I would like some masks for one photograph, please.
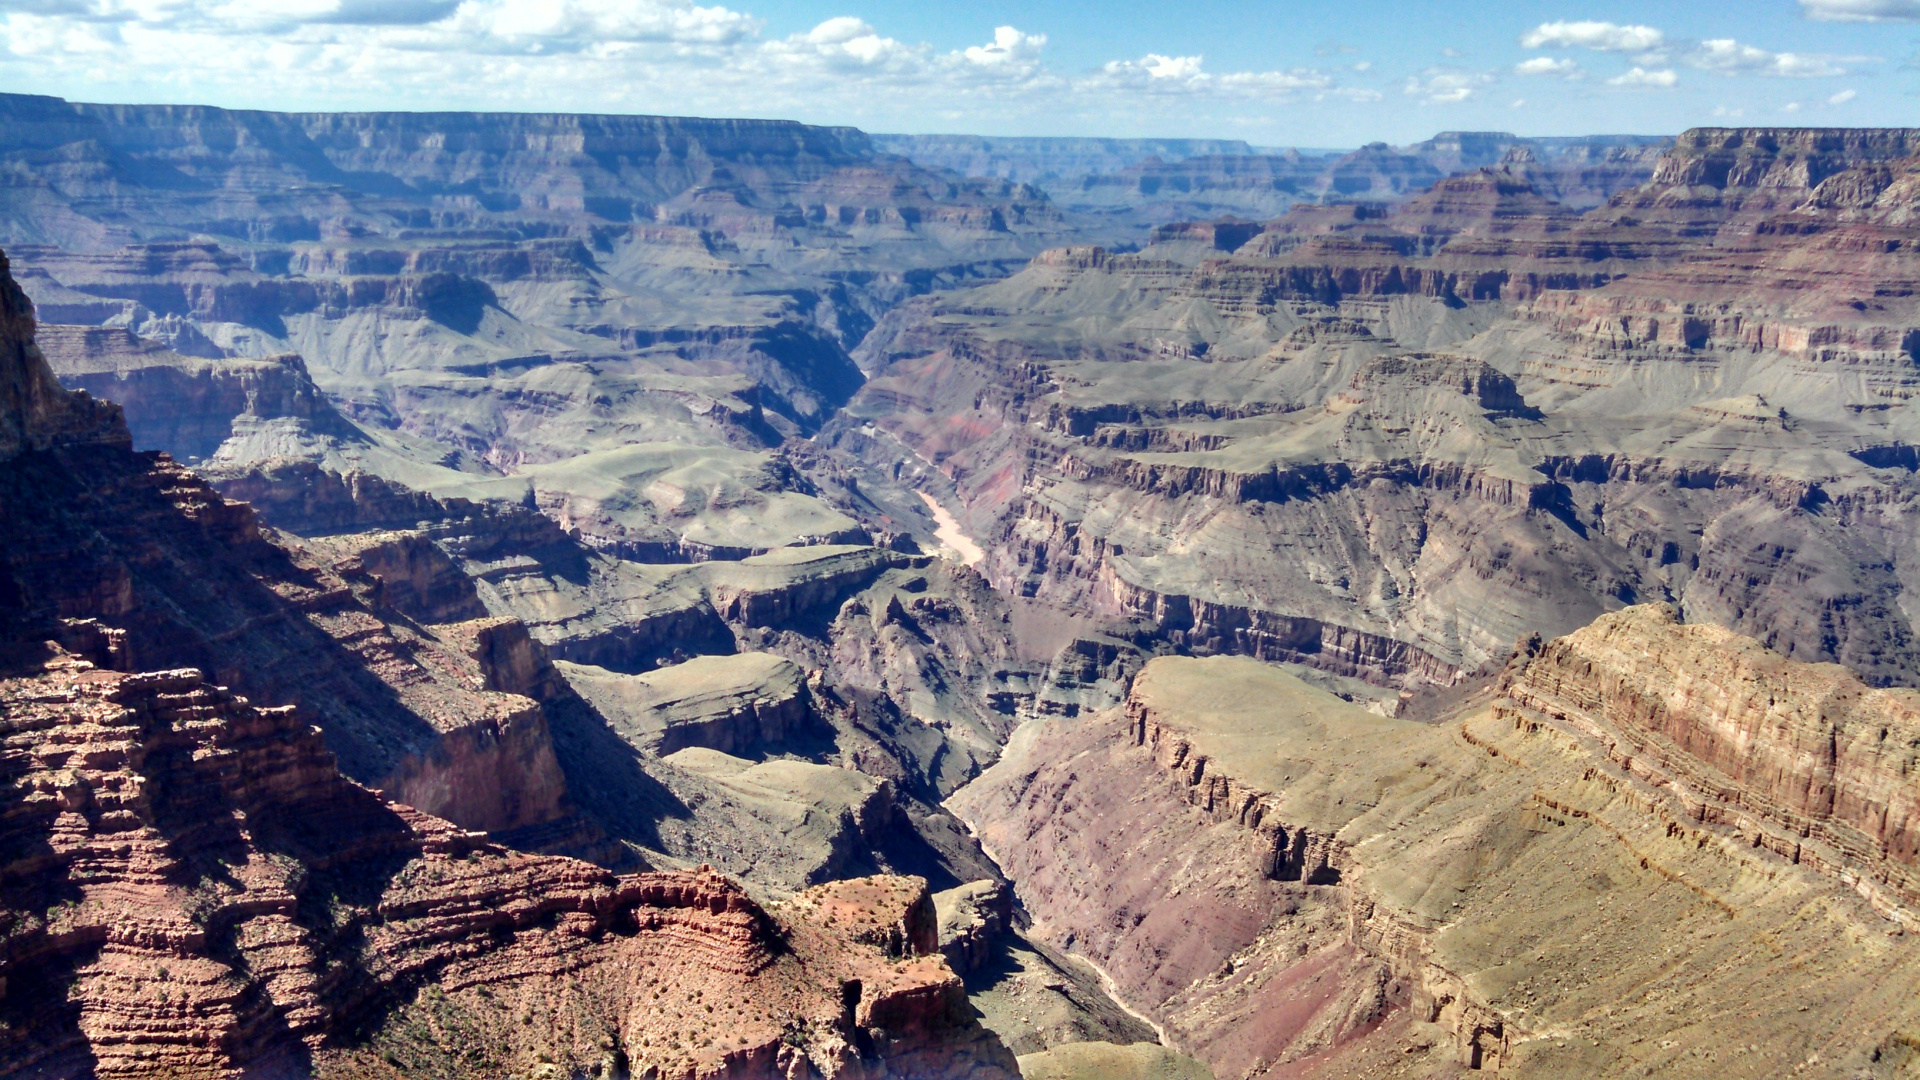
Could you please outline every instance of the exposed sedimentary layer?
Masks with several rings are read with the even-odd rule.
[[[368,533],[303,547],[272,544],[247,506],[229,502],[163,455],[133,453],[119,410],[58,387],[34,344],[31,317],[0,262],[0,385],[15,392],[0,402],[0,508],[16,529],[0,577],[0,723],[6,794],[0,821],[0,1071],[10,1075],[178,1077],[552,1074],[655,1077],[1017,1076],[1012,1056],[967,1013],[963,986],[939,955],[933,906],[922,878],[876,878],[828,883],[771,912],[712,870],[618,876],[580,860],[519,853],[418,809],[438,809],[474,827],[563,847],[594,844],[594,829],[569,822],[565,789],[542,701],[565,705],[564,687],[520,621],[491,616],[447,554],[418,533]],[[261,708],[223,683],[242,680],[290,703]],[[340,775],[336,752],[386,789],[384,795]],[[173,659],[200,665],[140,670]]]
[[[1009,280],[904,305],[883,319],[858,352],[869,379],[848,409],[869,427],[828,430],[850,454],[878,455],[903,442],[953,482],[965,528],[989,549],[981,571],[1003,589],[1072,611],[1092,610],[1180,649],[1279,658],[1408,688],[1460,679],[1530,632],[1558,636],[1636,601],[1673,601],[1694,621],[1718,621],[1797,658],[1844,663],[1874,686],[1919,684],[1903,596],[1911,537],[1913,352],[1911,131],[1700,130],[1669,147],[1647,179],[1583,215],[1553,200],[1518,161],[1452,177],[1393,207],[1301,207],[1276,220],[1167,226],[1135,254],[1079,246],[1046,252]]]
[[[935,952],[924,883],[909,878],[837,883],[770,915],[713,873],[615,876],[579,861],[515,854],[339,778],[317,735],[289,709],[258,710],[189,670],[125,675],[55,653],[40,671],[0,681],[15,799],[4,818],[12,860],[3,870],[7,944],[0,961],[8,1020],[0,1067],[27,1075],[220,1076],[274,1072],[353,1076],[388,1067],[447,1076],[488,1075],[554,1061],[561,1069],[670,1076],[847,1075],[884,1060],[923,1075],[1014,1075],[1004,1050],[969,1026],[958,981]]]
[[[1686,626],[1652,606],[1630,609],[1514,660],[1498,699],[1431,726],[1369,714],[1250,659],[1159,659],[1147,664],[1120,716],[1040,721],[1019,731],[1001,763],[953,800],[1015,880],[1039,937],[1089,956],[1109,971],[1122,995],[1221,1076],[1425,1076],[1443,1064],[1526,1075],[1849,1076],[1892,1053],[1914,1023],[1904,883],[1912,859],[1898,835],[1899,718],[1906,691],[1871,691],[1835,666],[1797,663],[1719,628]],[[1702,1023],[1700,1002],[1741,1000],[1741,1009]]]
[[[1915,789],[1911,779],[1920,753],[1920,694],[1905,689],[1873,690],[1840,666],[1796,663],[1718,625],[1681,625],[1662,607],[1643,607],[1604,617],[1588,628],[1550,643],[1514,677],[1496,714],[1522,724],[1550,721],[1570,727],[1600,743],[1615,763],[1641,780],[1672,791],[1700,822],[1728,826],[1792,862],[1845,880],[1902,922],[1913,923],[1920,896],[1920,846],[1913,838]]]

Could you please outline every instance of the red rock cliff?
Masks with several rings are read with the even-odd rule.
[[[1754,843],[1847,880],[1871,895],[1912,903],[1920,900],[1920,791],[1911,780],[1920,763],[1920,694],[1904,689],[1873,690],[1840,665],[1799,663],[1718,625],[1681,625],[1664,606],[1648,605],[1603,616],[1588,627],[1550,643],[1512,679],[1506,711],[1522,722],[1543,716],[1570,725],[1598,740],[1616,762],[1645,779],[1670,787],[1701,821],[1734,826],[1750,834]]]

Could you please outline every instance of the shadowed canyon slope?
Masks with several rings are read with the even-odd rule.
[[[1917,917],[1915,596],[1920,139],[1912,130],[1700,129],[1669,139],[1446,133],[1410,147],[1283,153],[1226,143],[884,136],[779,122],[549,115],[254,113],[0,97],[0,240],[15,259],[0,376],[0,498],[15,535],[0,562],[8,787],[0,1074],[132,1075],[156,1060],[194,1076],[1027,1077],[1901,1076],[1920,1066],[1910,941]]]

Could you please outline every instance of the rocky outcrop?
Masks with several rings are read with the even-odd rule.
[[[1863,968],[1890,976],[1907,950],[1897,787],[1904,691],[1870,691],[1834,666],[1796,663],[1722,630],[1679,625],[1657,607],[1637,607],[1546,646],[1534,641],[1511,664],[1494,702],[1467,700],[1436,725],[1373,717],[1251,660],[1158,658],[1135,681],[1124,715],[1038,720],[1015,737],[1003,762],[952,801],[1004,863],[1040,938],[1099,962],[1127,1002],[1158,1022],[1173,1046],[1228,1076],[1419,1075],[1447,1067],[1525,1076],[1775,1075],[1783,1058],[1807,1062],[1811,1045],[1829,1048],[1802,1070],[1841,1077],[1873,1060],[1885,1035],[1913,1022],[1905,984],[1853,990]],[[1727,993],[1765,996],[1748,1020],[1706,1029],[1677,1006]],[[1801,968],[1751,951],[1756,934],[1781,945]],[[1843,972],[1850,989],[1828,994],[1823,980]]]
[[[1127,580],[1124,572],[1116,567],[1102,573],[1102,581],[1121,610],[1145,620],[1177,647],[1202,655],[1236,653],[1273,661],[1301,663],[1338,674],[1384,683],[1451,683],[1460,676],[1458,668],[1407,642],[1311,618],[1159,591]]]
[[[220,471],[215,483],[225,497],[249,504],[269,524],[303,536],[320,536],[374,529],[403,529],[448,516],[448,503],[365,471],[336,472],[312,461],[272,460]]]
[[[648,752],[664,756],[689,747],[702,747],[739,757],[757,756],[771,746],[802,736],[814,722],[803,671],[789,661],[767,653],[746,653],[737,655],[697,657],[641,675],[626,675],[595,668],[568,664],[563,669],[569,682],[628,740]]]
[[[986,965],[993,957],[1000,939],[1011,932],[1014,924],[1012,890],[1006,882],[993,879],[983,879],[932,895],[938,919],[939,948],[954,970],[964,975]]]
[[[0,348],[6,351],[0,358],[0,462],[26,451],[46,449],[53,446],[82,444],[127,445],[129,439],[121,412],[105,402],[96,403],[86,396],[67,393],[57,383],[34,342],[33,307],[8,272],[10,264],[0,254]]]
[[[230,502],[167,457],[130,453],[117,411],[92,404],[84,393],[59,390],[33,342],[33,324],[23,309],[6,327],[0,375],[20,387],[45,386],[4,416],[36,452],[18,455],[0,469],[0,504],[20,526],[0,563],[0,629],[9,640],[68,640],[73,620],[91,620],[92,630],[73,639],[99,661],[125,670],[174,666],[199,668],[265,702],[300,706],[327,730],[330,746],[353,776],[471,829],[502,830],[558,821],[571,814],[541,708],[525,697],[482,689],[467,672],[477,661],[413,626],[379,614],[386,595],[417,614],[471,618],[484,612],[454,583],[395,573],[391,590],[357,558],[336,567],[322,553],[277,547],[264,538],[250,508]],[[76,426],[74,416],[102,417],[94,427]]]
[[[212,459],[229,439],[265,422],[277,420],[301,422],[339,436],[352,437],[351,429],[326,402],[297,355],[211,360],[183,357],[119,327],[40,326],[35,337],[61,384],[122,406],[136,449],[162,449],[184,460]]]
[[[1235,824],[1255,837],[1257,869],[1275,880],[1327,884],[1339,882],[1344,868],[1352,870],[1348,850],[1340,840],[1303,825],[1289,825],[1273,794],[1260,790],[1223,773],[1217,763],[1182,736],[1178,728],[1168,728],[1145,694],[1130,697],[1125,710],[1135,745],[1146,749],[1154,766],[1182,785],[1187,802],[1217,821]]]
[[[958,982],[919,931],[930,905],[921,882],[845,883],[770,915],[731,883],[707,872],[616,877],[581,862],[514,854],[338,778],[316,734],[287,709],[259,710],[186,670],[126,676],[57,655],[40,672],[0,681],[13,793],[3,818],[12,857],[0,895],[9,931],[0,951],[8,1024],[0,1055],[8,1071],[217,1077],[271,1071],[353,1076],[374,1065],[463,1076],[552,1062],[560,1069],[673,1076],[846,1075],[889,1061],[918,1075],[1014,1075],[1003,1051],[967,1021]]]
[[[835,605],[849,593],[869,584],[890,566],[910,561],[896,553],[873,547],[825,546],[787,549],[725,564],[709,564],[712,603],[723,618],[752,628],[794,621],[809,612]]]
[[[1555,640],[1511,678],[1500,714],[1522,724],[1550,721],[1569,726],[1600,742],[1617,765],[1648,783],[1672,790],[1700,822],[1731,827],[1792,862],[1836,876],[1893,911],[1920,905],[1920,843],[1911,833],[1916,793],[1908,780],[1920,751],[1920,696],[1909,690],[1872,690],[1843,667],[1798,663],[1716,625],[1680,624],[1669,609],[1646,605],[1604,617],[1580,632]]]

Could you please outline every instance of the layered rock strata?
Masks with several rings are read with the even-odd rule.
[[[1911,924],[1920,901],[1919,848],[1911,834],[1916,793],[1910,780],[1920,749],[1920,696],[1911,690],[1872,690],[1840,666],[1796,663],[1718,625],[1679,624],[1666,609],[1651,605],[1604,617],[1588,628],[1550,643],[1511,680],[1495,715],[1525,725],[1552,721],[1600,742],[1616,765],[1641,780],[1672,792],[1699,822],[1731,828],[1789,861],[1844,880],[1896,918]]]
[[[25,304],[0,266],[0,298],[12,316],[0,328],[0,385],[17,389],[1,413],[0,506],[18,527],[0,576],[0,795],[0,1073],[53,1076],[645,1075],[682,1077],[911,1075],[1013,1077],[1012,1056],[968,1016],[962,984],[936,953],[931,900],[920,878],[838,882],[771,913],[712,870],[619,877],[583,861],[518,853],[416,808],[442,809],[473,826],[573,847],[594,840],[591,828],[566,828],[566,791],[538,695],[564,705],[566,689],[520,622],[489,616],[448,555],[418,535],[362,535],[307,547],[269,543],[249,507],[227,501],[164,455],[131,453],[119,411],[58,388],[35,346]],[[329,746],[412,805],[342,778]],[[259,708],[226,685],[240,681],[295,702]]]
[[[1371,715],[1248,659],[1154,659],[1118,716],[1039,721],[1016,734],[1004,761],[953,800],[1015,880],[1038,937],[1099,962],[1126,1000],[1160,1022],[1174,1046],[1228,1076],[1423,1076],[1446,1067],[1529,1075],[1850,1076],[1885,1059],[1915,1021],[1908,982],[1906,850],[1898,836],[1899,725],[1907,691],[1871,691],[1835,666],[1797,663],[1719,628],[1680,625],[1661,607],[1636,607],[1515,658],[1498,697],[1430,726]],[[1701,1025],[1688,1004],[1742,1000],[1740,1015]]]
[[[386,598],[417,616],[468,620],[485,614],[463,583],[419,596],[385,589],[361,558],[339,561],[269,543],[249,507],[230,502],[166,456],[130,453],[118,411],[57,387],[38,351],[24,301],[8,285],[15,309],[0,367],[17,386],[41,387],[6,415],[20,433],[23,452],[0,467],[0,504],[20,526],[2,561],[7,586],[0,594],[0,626],[8,638],[69,640],[99,662],[125,670],[192,665],[269,703],[298,704],[327,729],[330,745],[351,774],[419,807],[479,830],[505,830],[558,822],[572,815],[542,711],[523,695],[487,690],[475,658],[458,643],[382,606]]]
[[[969,1026],[958,981],[934,952],[925,885],[915,881],[844,882],[771,914],[713,873],[614,876],[582,862],[512,853],[339,778],[317,735],[288,708],[260,710],[187,670],[125,675],[55,653],[40,671],[0,681],[12,771],[3,905],[9,930],[0,958],[8,1021],[0,1061],[22,1075],[224,1076],[306,1072],[343,1078],[388,1069],[474,1077],[550,1063],[566,1072],[676,1076],[865,1075],[889,1061],[918,1075],[1015,1075],[1004,1051]]]
[[[803,735],[813,716],[800,669],[787,660],[763,652],[728,656],[698,657],[642,675],[623,675],[602,669],[568,666],[562,672],[626,738],[650,752],[665,756],[694,745],[734,755],[758,754],[766,747]]]
[[[1650,179],[1584,214],[1552,200],[1519,160],[1449,179],[1394,207],[1299,207],[1277,221],[1166,227],[1139,253],[1057,248],[1009,280],[903,306],[883,320],[859,351],[870,380],[829,435],[845,453],[878,458],[900,442],[944,473],[962,506],[961,525],[990,551],[980,570],[1000,588],[1067,611],[1104,614],[1110,634],[1197,653],[1242,652],[1406,688],[1461,679],[1528,633],[1561,634],[1642,600],[1676,602],[1692,621],[1718,621],[1799,659],[1842,662],[1874,686],[1919,684],[1903,604],[1912,527],[1910,299],[1911,131],[1700,130],[1669,147]]]

